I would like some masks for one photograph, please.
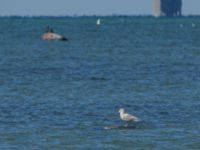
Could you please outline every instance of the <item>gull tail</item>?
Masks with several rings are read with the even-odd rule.
[[[134,122],[139,122],[141,120],[139,118],[135,117],[134,118]]]

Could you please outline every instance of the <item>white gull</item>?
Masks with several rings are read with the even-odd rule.
[[[127,113],[126,114],[123,108],[120,108],[119,111],[121,120],[126,121],[125,127],[128,127],[128,123],[132,121],[137,122],[140,120],[136,117]]]

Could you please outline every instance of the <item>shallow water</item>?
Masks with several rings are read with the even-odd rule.
[[[157,19],[145,17],[101,17],[102,26],[95,26],[96,17],[40,17],[36,18],[18,17],[0,17],[0,23],[0,93],[0,149],[14,149],[18,150],[37,149],[141,149],[186,149],[200,149],[200,95],[200,54],[199,50],[200,44],[200,25],[199,18]],[[118,109],[122,107],[142,120],[138,123],[131,124],[131,128],[127,129],[123,128],[108,130],[103,127],[116,125],[123,126],[124,124],[119,118]],[[54,28],[55,32],[59,33],[69,38],[69,42],[48,42],[40,40],[42,33],[48,25]],[[196,27],[192,27],[192,23],[196,23]]]

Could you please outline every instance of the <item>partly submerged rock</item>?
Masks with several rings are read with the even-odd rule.
[[[48,26],[45,33],[42,35],[42,39],[48,41],[67,41],[68,39],[63,36],[56,33],[54,33],[53,29]]]
[[[60,34],[53,33],[47,32],[49,33],[45,33],[42,35],[42,39],[48,41],[67,41],[68,39],[63,36],[59,35]]]
[[[127,126],[129,127],[123,126],[113,125],[111,126],[105,126],[104,128],[105,130],[114,129],[136,129],[136,127],[134,126]]]

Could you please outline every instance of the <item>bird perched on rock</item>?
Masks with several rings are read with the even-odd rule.
[[[125,121],[126,122],[125,127],[128,127],[128,123],[134,121],[134,122],[138,122],[140,120],[138,118],[134,116],[127,113],[126,114],[123,108],[120,108],[119,111],[121,120]]]
[[[56,33],[54,33],[53,29],[48,26],[45,33],[42,35],[42,39],[46,41],[67,41],[68,39],[63,36]]]

